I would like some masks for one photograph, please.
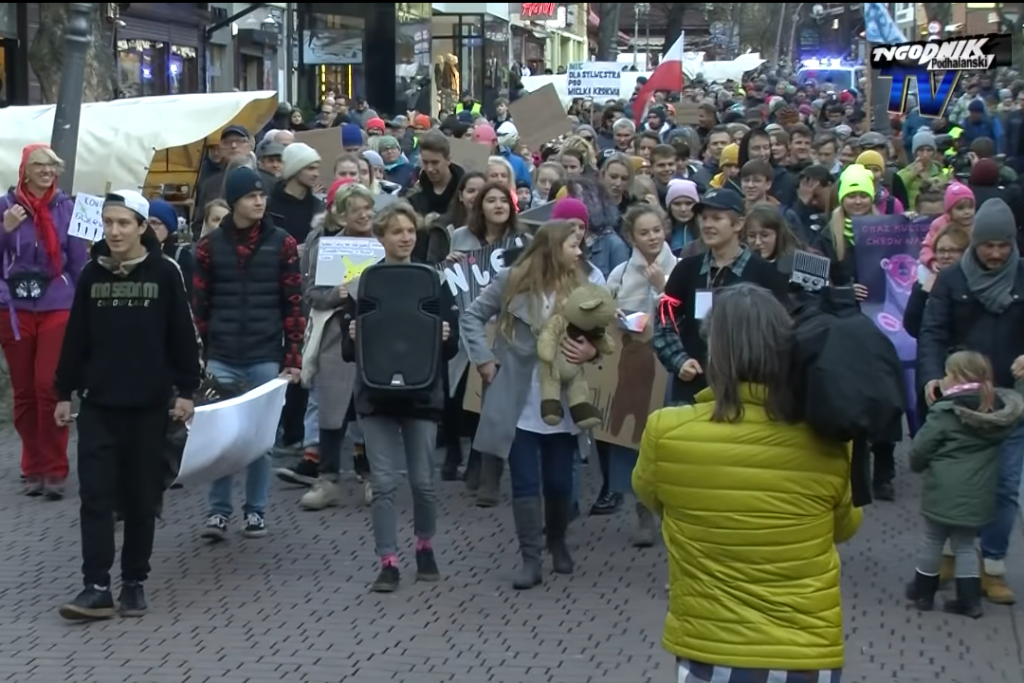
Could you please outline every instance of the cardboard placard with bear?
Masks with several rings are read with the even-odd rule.
[[[609,354],[600,356],[597,361],[583,366],[582,378],[589,390],[589,403],[594,406],[602,423],[591,431],[597,441],[638,449],[648,416],[665,404],[668,375],[657,359],[650,344],[651,328],[650,322],[644,332],[639,334],[614,326],[606,330],[615,349]],[[482,386],[479,374],[471,366],[468,377],[464,403],[465,410],[480,413]],[[489,328],[489,338],[493,339],[494,330]]]

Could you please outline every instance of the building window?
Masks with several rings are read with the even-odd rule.
[[[351,97],[353,92],[360,92],[364,78],[364,52],[363,39],[365,32],[365,23],[361,18],[319,13],[311,13],[305,17],[306,26],[302,38],[302,64],[316,67],[317,89],[317,107],[324,98],[327,92],[331,91]]]
[[[507,96],[509,87],[509,24],[501,20],[488,18],[484,27],[484,65],[482,103],[486,111],[493,111],[494,101],[501,95]]]
[[[117,49],[120,97],[141,97],[166,94],[169,80],[167,47],[165,43],[142,40],[118,40]]]
[[[169,94],[199,93],[199,74],[197,54],[197,50],[192,47],[172,45],[170,51],[170,56],[168,69],[169,73]]]
[[[429,102],[431,63],[431,24],[429,4],[398,3],[396,33],[396,109],[403,113],[407,110],[421,110],[430,111]],[[424,7],[428,13],[426,17],[408,12],[410,7],[422,12]]]

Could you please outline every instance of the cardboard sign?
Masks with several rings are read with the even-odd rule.
[[[571,132],[572,126],[567,117],[565,109],[554,85],[550,84],[525,95],[509,105],[509,110],[518,130],[520,143],[527,146],[530,151],[539,151],[543,145]]]
[[[336,160],[344,150],[341,143],[340,128],[332,126],[332,128],[301,131],[294,133],[295,142],[305,143],[314,149],[321,156],[321,163],[326,171],[322,171],[322,177],[333,177],[333,167]]]
[[[536,233],[540,226],[551,220],[551,216],[556,202],[548,202],[539,206],[526,210],[517,216],[518,222],[528,230],[532,234]]]
[[[371,238],[334,236],[336,237],[322,237],[319,242],[317,256],[317,267],[315,281],[315,286],[335,286],[352,281],[368,267],[377,263],[384,258],[384,248],[378,240]]]
[[[675,103],[675,109],[676,113],[675,118],[676,123],[680,125],[697,125],[699,121],[699,103],[687,101]]]
[[[467,139],[449,138],[450,152],[450,158],[452,162],[458,165],[468,172],[473,171],[486,172],[490,151],[489,146],[471,141]]]
[[[639,444],[649,415],[664,406],[668,375],[656,357],[648,339],[650,334],[638,335],[620,329],[608,330],[615,341],[616,352],[584,367],[584,374],[590,389],[592,402],[603,416],[603,425],[593,430],[595,440],[639,450]],[[463,407],[469,411],[479,413],[481,409],[482,384],[479,375],[474,368],[470,368]]]

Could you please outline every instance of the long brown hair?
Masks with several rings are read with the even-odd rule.
[[[979,387],[979,412],[991,412],[994,408],[995,402],[994,376],[991,364],[986,356],[974,351],[963,350],[954,353],[947,358],[945,365],[946,375],[962,382],[978,383]]]
[[[763,228],[773,231],[776,235],[775,251],[770,259],[775,260],[793,253],[801,246],[797,238],[781,213],[776,207],[769,204],[760,204],[753,207],[745,218],[744,227],[744,238],[746,238],[746,230],[754,223]]]
[[[519,232],[519,226],[515,209],[516,203],[508,186],[499,182],[487,182],[480,191],[474,201],[473,209],[469,214],[466,224],[469,230],[481,243],[485,243],[487,234],[486,223],[483,212],[483,205],[486,195],[493,190],[498,190],[504,195],[509,205],[509,217],[506,222],[504,236],[509,237]]]
[[[536,306],[543,297],[554,294],[556,311],[566,296],[584,281],[577,261],[568,261],[564,254],[564,243],[576,234],[576,227],[567,221],[552,221],[542,225],[522,254],[510,270],[499,316],[499,331],[509,340],[512,334],[513,317],[509,311],[511,302],[518,296],[527,295],[531,307]],[[531,314],[536,314],[536,310],[531,310]]]

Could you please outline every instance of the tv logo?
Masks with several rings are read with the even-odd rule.
[[[872,47],[871,66],[879,72],[880,77],[892,79],[887,106],[889,113],[905,114],[908,94],[916,95],[921,115],[928,117],[940,117],[945,112],[956,89],[962,72],[988,70],[998,66],[1010,66],[1012,62],[1012,37],[1008,35],[988,35]]]

